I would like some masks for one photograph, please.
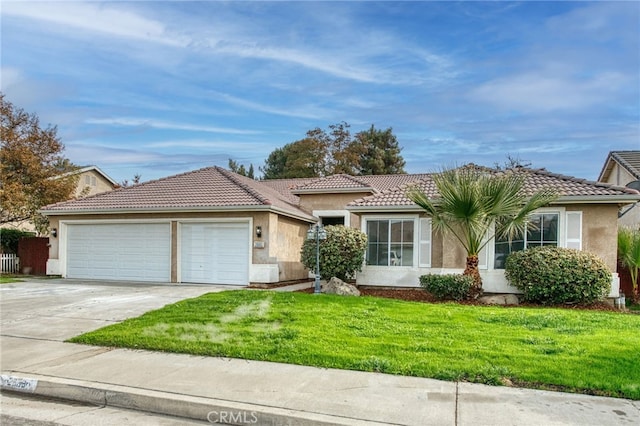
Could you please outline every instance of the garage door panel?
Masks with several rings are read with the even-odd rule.
[[[250,232],[248,223],[181,223],[181,282],[212,283],[242,285],[248,284]]]
[[[168,223],[136,223],[116,224],[67,224],[67,276],[71,278],[86,278],[120,280],[149,281],[169,281],[171,256],[170,249],[170,227]]]

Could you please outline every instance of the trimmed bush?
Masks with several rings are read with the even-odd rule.
[[[367,235],[357,229],[343,226],[326,226],[327,239],[320,241],[320,267],[321,277],[326,280],[336,277],[344,281],[354,278],[356,272],[361,271],[364,260],[364,256],[367,242]],[[316,263],[316,240],[305,240],[301,252],[301,261],[306,268],[315,271]]]
[[[524,301],[546,304],[581,303],[591,303],[603,299],[609,292],[612,275],[605,263],[599,258],[591,253],[570,249],[554,247],[539,247],[513,253],[507,258],[505,273],[507,280],[514,286],[524,292]]]
[[[440,300],[463,300],[469,297],[469,292],[474,282],[473,277],[467,275],[447,274],[443,275],[435,274],[420,275],[420,286]]]

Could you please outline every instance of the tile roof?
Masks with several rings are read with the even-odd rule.
[[[291,192],[299,186],[305,185],[319,178],[292,178],[290,179],[272,179],[259,181],[264,185],[269,187],[277,191],[284,196],[291,202],[297,205],[299,202],[299,197]]]
[[[598,179],[602,181],[606,180],[612,168],[611,160],[614,160],[628,171],[631,175],[640,180],[640,150],[636,150],[634,151],[630,150],[628,151],[611,151],[609,154]]]
[[[300,185],[293,189],[292,193],[296,194],[308,192],[329,192],[352,191],[365,191],[376,192],[376,189],[361,180],[359,176],[356,177],[345,174],[337,174],[334,175],[318,178],[303,185]]]
[[[613,186],[608,184],[604,184],[549,172],[544,169],[532,169],[520,167],[513,169],[516,173],[525,174],[524,194],[528,196],[542,189],[552,188],[558,191],[560,197],[580,197],[637,195],[640,200],[640,194],[632,189]],[[379,194],[355,200],[348,205],[351,207],[391,207],[414,206],[413,202],[406,197],[406,190],[413,184],[409,182],[398,187],[383,191]],[[430,198],[436,198],[440,195],[430,174],[413,183]],[[481,168],[492,173],[502,173],[495,169]]]
[[[63,202],[47,206],[42,209],[45,214],[65,214],[95,212],[108,212],[115,213],[142,210],[211,210],[233,208],[264,208],[277,210],[310,220],[312,216],[299,208],[299,198],[296,193],[314,192],[371,191],[373,195],[353,201],[348,205],[353,208],[364,207],[388,207],[415,206],[405,195],[407,187],[416,183],[430,198],[438,198],[438,192],[430,174],[361,176],[337,175],[320,178],[287,179],[259,181],[233,173],[220,167],[210,167],[144,183],[72,201]],[[620,196],[640,195],[634,190],[551,173],[543,169],[516,168],[514,172],[526,174],[524,194],[529,195],[542,188],[556,188],[562,197]],[[503,173],[496,170],[472,165],[466,165],[491,173]]]
[[[311,218],[279,191],[260,182],[231,172],[219,167],[209,167],[152,181],[81,199],[59,203],[47,206],[42,209],[45,213],[55,214],[57,212],[110,211],[156,209],[181,209],[194,208],[198,209],[261,206],[276,208],[300,216]]]
[[[380,191],[389,190],[409,183],[418,181],[427,178],[431,175],[427,173],[422,174],[406,174],[384,175],[374,175],[358,176],[358,179],[370,185]]]

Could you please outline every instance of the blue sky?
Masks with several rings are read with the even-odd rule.
[[[556,172],[595,180],[609,150],[640,149],[640,2],[171,2],[167,1],[69,2],[1,1],[2,89],[10,102],[40,116],[42,124],[56,124],[68,158],[79,165],[96,164],[118,181],[140,174],[147,180],[212,165],[226,166],[229,158],[258,167],[273,149],[302,138],[307,130],[346,120],[354,133],[374,125],[378,128],[392,127],[402,147],[408,173],[428,172],[449,165],[471,162],[490,166],[505,161],[507,154]]]

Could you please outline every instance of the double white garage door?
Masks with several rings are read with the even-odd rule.
[[[102,223],[100,224],[67,224],[66,229],[66,276],[70,278],[169,282],[171,278],[171,227],[169,223]],[[178,262],[176,270],[179,282],[247,285],[249,280],[250,241],[249,226],[248,222],[219,222],[193,223],[180,223],[176,257]]]

